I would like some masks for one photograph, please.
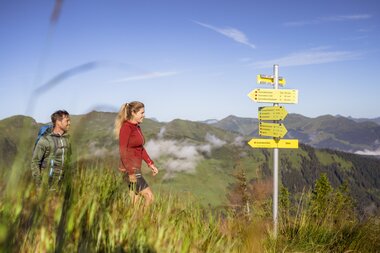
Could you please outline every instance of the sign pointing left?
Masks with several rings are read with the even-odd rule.
[[[255,89],[249,93],[248,96],[253,100],[256,102],[273,103],[280,103],[297,104],[298,102],[298,90],[285,89],[281,90],[277,89]]]
[[[298,147],[298,140],[296,139],[282,139],[278,140],[270,139],[261,139],[253,138],[247,143],[253,148],[278,148],[293,149],[297,149]]]

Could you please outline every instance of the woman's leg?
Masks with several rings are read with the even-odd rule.
[[[140,190],[140,195],[143,196],[143,197],[145,201],[145,206],[149,206],[154,200],[154,196],[152,191],[150,187],[148,187],[146,188],[141,191]]]
[[[140,196],[136,194],[136,192],[132,190],[129,190],[129,195],[131,199],[133,205],[136,205],[138,202],[140,198]]]

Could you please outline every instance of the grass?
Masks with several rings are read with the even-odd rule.
[[[361,223],[355,219],[336,219],[337,215],[331,203],[324,216],[314,217],[310,205],[310,193],[305,193],[296,204],[280,208],[279,232],[277,238],[273,238],[270,199],[258,200],[252,203],[251,214],[247,217],[228,209],[217,210],[202,206],[196,198],[190,194],[168,194],[163,191],[156,191],[156,202],[147,209],[141,205],[133,206],[130,202],[127,189],[119,173],[108,167],[99,165],[95,169],[83,166],[77,168],[71,179],[67,178],[69,184],[65,183],[59,192],[36,191],[26,172],[20,179],[18,185],[11,190],[0,194],[0,252],[213,252],[376,252],[380,247],[380,231],[379,220],[374,218]],[[5,187],[5,180],[2,176],[0,186]]]
[[[233,251],[235,243],[231,236],[221,231],[222,220],[212,213],[200,207],[190,195],[184,196],[180,199],[174,195],[158,195],[154,204],[148,208],[141,206],[133,207],[129,200],[128,193],[125,188],[126,186],[118,174],[106,169],[89,170],[81,169],[77,174],[70,187],[64,187],[60,193],[36,193],[31,183],[20,184],[18,189],[8,196],[2,195],[0,201],[0,252],[103,252],[165,252],[169,251],[180,252],[198,252]],[[223,224],[228,230],[229,225],[228,219],[224,219]]]
[[[227,201],[225,194],[220,194],[225,192],[229,182],[232,183],[233,178],[223,170],[219,169],[221,166],[219,161],[209,159],[211,160],[203,160],[199,162],[196,173],[202,175],[202,178],[192,173],[180,173],[175,176],[175,180],[167,180],[162,183],[159,188],[152,184],[153,189],[164,190],[171,192],[176,192],[180,194],[190,195],[190,191],[195,200],[204,206],[212,205],[210,206],[217,206],[221,205]],[[154,178],[152,178],[153,182]]]
[[[329,154],[328,152],[319,150],[316,153],[316,155],[318,159],[321,163],[322,165],[326,166],[336,163],[334,164],[338,164],[341,169],[349,171],[350,170],[354,167],[352,163],[342,158],[335,154]]]

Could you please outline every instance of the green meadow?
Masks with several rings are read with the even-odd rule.
[[[249,201],[249,212],[247,212],[247,202],[237,206],[216,207],[201,205],[200,200],[193,194],[184,191],[180,193],[157,187],[155,203],[145,208],[142,203],[132,206],[126,186],[119,172],[105,165],[92,168],[77,164],[69,174],[59,191],[51,192],[43,188],[37,191],[27,174],[20,176],[18,182],[11,188],[7,187],[7,173],[3,173],[1,182],[0,209],[0,252],[377,252],[380,248],[380,228],[379,219],[374,217],[359,221],[355,213],[352,201],[344,187],[334,189],[324,174],[317,180],[313,191],[307,191],[297,196],[291,196],[285,188],[281,188],[280,201],[278,237],[274,238],[272,220],[271,197]],[[241,182],[245,177],[239,177]]]

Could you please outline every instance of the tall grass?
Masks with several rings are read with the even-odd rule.
[[[380,248],[380,228],[378,220],[369,220],[361,223],[354,219],[338,219],[335,208],[337,203],[331,203],[323,216],[313,216],[312,200],[311,193],[305,193],[293,209],[287,200],[282,202],[278,237],[272,238],[271,204],[269,199],[253,202],[251,216],[246,217],[226,209],[217,211],[217,210],[200,206],[195,198],[190,195],[175,195],[162,192],[157,194],[155,203],[147,208],[141,203],[134,207],[131,203],[126,186],[118,172],[104,166],[93,168],[79,167],[58,192],[49,192],[44,189],[37,192],[27,176],[22,177],[19,184],[6,194],[2,192],[0,196],[0,252],[377,252]]]
[[[359,222],[355,213],[352,203],[349,198],[342,193],[341,189],[331,189],[327,195],[321,200],[319,192],[303,192],[294,208],[287,204],[290,202],[282,200],[281,205],[279,232],[278,238],[269,238],[266,249],[270,252],[380,252],[380,221],[379,217],[372,217],[363,222]],[[287,192],[283,191],[281,196],[286,198]],[[317,187],[321,179],[316,182]]]
[[[229,233],[231,225],[227,218],[222,218],[207,210],[200,207],[191,196],[158,195],[154,204],[145,209],[141,203],[134,207],[128,196],[128,192],[125,184],[118,173],[107,169],[80,169],[72,178],[71,183],[62,188],[59,192],[35,191],[32,183],[24,182],[8,196],[2,195],[0,201],[0,251],[9,252],[163,252],[231,252],[237,250],[236,241]]]

